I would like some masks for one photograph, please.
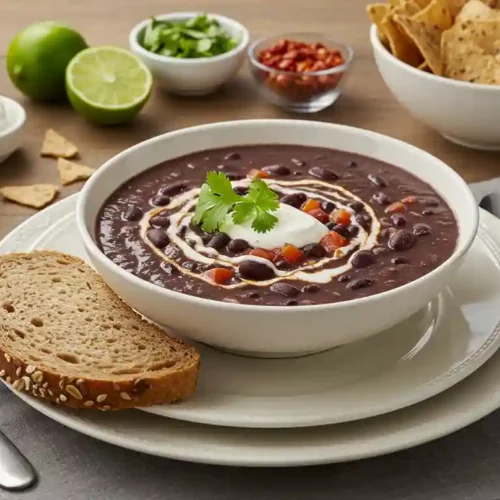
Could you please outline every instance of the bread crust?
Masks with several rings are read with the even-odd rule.
[[[38,367],[33,361],[11,354],[1,343],[2,335],[0,335],[0,377],[15,390],[24,392],[45,401],[79,409],[95,409],[104,411],[125,409],[177,402],[191,397],[195,392],[199,373],[200,361],[199,353],[192,347],[177,339],[170,339],[186,353],[187,362],[176,370],[164,369],[126,376],[114,377],[111,373],[109,379],[99,378],[79,377],[77,372],[64,374],[43,367],[43,359]],[[60,256],[76,264],[87,266],[81,259],[58,252],[44,251],[27,254],[12,254],[0,257],[0,265],[9,261],[52,256]],[[4,324],[0,324],[0,329],[6,335],[10,329]],[[122,305],[128,309],[143,323],[142,318],[125,304]],[[94,279],[104,282],[96,272]],[[105,285],[109,292],[116,295]],[[149,328],[155,328],[148,323]]]

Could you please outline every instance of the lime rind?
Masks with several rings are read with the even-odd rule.
[[[136,56],[125,49],[109,46],[101,46],[87,49],[77,54],[67,67],[66,76],[67,84],[73,93],[82,101],[92,108],[107,110],[127,110],[135,107],[145,102],[150,94],[153,80],[151,73],[145,64]]]

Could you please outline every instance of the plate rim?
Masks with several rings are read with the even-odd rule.
[[[129,440],[110,430],[100,428],[103,424],[92,422],[82,424],[79,418],[74,416],[68,411],[47,405],[27,395],[15,393],[20,398],[37,411],[72,429],[105,442],[143,453],[192,462],[237,466],[294,466],[315,465],[348,461],[383,455],[422,444],[452,433],[484,417],[500,407],[500,393],[497,382],[500,371],[500,353],[471,377],[435,398],[434,407],[443,407],[438,412],[441,417],[430,422],[427,418],[418,425],[402,423],[396,438],[382,440],[384,446],[367,450],[354,450],[341,456],[330,451],[327,455],[292,457],[290,443],[283,445],[282,456],[278,459],[261,452],[258,460],[251,460],[234,451],[227,456],[215,456],[205,452],[210,444],[201,445],[203,454],[195,448],[170,446],[167,438],[161,450],[149,448],[144,440]],[[41,212],[24,222],[12,231],[0,244],[0,253],[4,253],[5,241],[20,237],[30,222],[41,224],[41,216],[46,215]],[[463,411],[455,413],[450,404],[444,404],[438,400],[451,398],[459,400],[472,397],[479,399],[481,404],[467,405]],[[487,226],[496,226],[498,233],[497,239],[500,243],[500,221],[481,210],[482,222]],[[286,430],[290,433],[304,433],[311,432],[308,428]],[[197,426],[210,430],[209,426],[181,422],[186,428]],[[267,432],[272,434],[273,430],[249,429],[246,434],[257,432]],[[160,418],[140,412],[140,416],[147,420]],[[377,419],[386,420],[388,415],[365,420],[366,424]],[[396,416],[401,416],[403,412],[408,412],[408,408],[392,413]],[[344,425],[361,427],[360,422],[352,422]],[[318,432],[336,425],[316,428]],[[428,401],[415,406],[430,406]],[[160,419],[166,422],[176,422],[169,419]],[[71,197],[57,203],[65,203]],[[133,410],[129,415],[139,414]],[[248,440],[247,446],[251,446],[251,440]]]

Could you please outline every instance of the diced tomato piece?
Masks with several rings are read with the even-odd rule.
[[[302,205],[301,210],[305,212],[309,212],[312,210],[320,209],[320,202],[317,200],[313,199],[309,199]]]
[[[405,204],[412,204],[416,202],[417,201],[415,196],[408,196],[402,199],[401,198],[401,202]]]
[[[305,256],[304,252],[293,245],[288,244],[283,247],[281,254],[286,261],[292,264],[299,264],[304,260]]]
[[[337,224],[348,225],[349,225],[351,220],[351,216],[350,212],[344,209],[340,209],[335,211],[332,217],[332,218]]]
[[[385,212],[388,213],[398,213],[406,211],[406,207],[402,202],[398,201],[393,203],[386,207]]]
[[[233,269],[223,268],[214,268],[209,270],[205,273],[214,283],[222,285],[227,283],[233,277],[234,273]]]
[[[326,223],[330,221],[329,215],[320,208],[316,208],[318,209],[313,209],[307,212],[310,215],[315,218],[319,221],[323,223]]]
[[[255,169],[251,169],[248,175],[251,178],[259,177],[260,178],[268,178],[271,176],[266,172],[261,170]]]
[[[320,241],[320,243],[327,252],[334,252],[338,248],[345,246],[348,242],[348,240],[338,233],[334,231],[331,231],[323,237]]]
[[[255,248],[250,251],[249,254],[250,255],[259,257],[272,261],[275,259],[275,254],[273,251],[259,248]]]

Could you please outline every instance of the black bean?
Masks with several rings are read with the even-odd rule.
[[[169,239],[167,235],[164,230],[158,228],[154,228],[148,230],[146,234],[148,239],[150,240],[152,244],[161,249],[167,246]]]
[[[374,255],[370,251],[363,250],[354,254],[351,260],[351,263],[354,268],[362,268],[367,267],[374,263],[375,259]]]
[[[349,233],[349,237],[351,238],[355,238],[359,233],[359,227],[354,225],[350,225],[349,227],[348,225]]]
[[[271,175],[284,176],[289,176],[291,172],[289,168],[283,165],[273,165],[269,166],[266,166],[262,168],[263,171]]]
[[[234,189],[234,190],[238,195],[243,196],[247,194],[248,193],[248,189],[249,188],[240,186],[235,188]]]
[[[439,205],[438,199],[430,197],[426,197],[424,198],[419,198],[419,201],[425,206],[431,207],[435,207]]]
[[[178,246],[172,243],[169,243],[164,250],[164,254],[168,257],[172,259],[174,259],[178,258],[181,254],[181,252]]]
[[[407,264],[409,261],[408,259],[404,257],[399,256],[391,259],[391,263],[395,265]]]
[[[370,215],[365,214],[357,214],[355,217],[355,221],[362,227],[366,230],[368,230],[371,228],[371,224],[372,220]]]
[[[422,236],[427,235],[431,233],[431,227],[428,225],[424,223],[418,223],[413,226],[413,234],[417,236]]]
[[[187,185],[184,181],[177,181],[165,186],[164,186],[159,190],[159,194],[162,195],[173,196],[178,194],[182,192],[186,189]]]
[[[296,297],[301,293],[299,289],[292,285],[286,283],[278,282],[273,284],[270,288],[272,292],[288,297]]]
[[[392,227],[390,227],[388,228],[382,229],[380,232],[380,237],[383,239],[387,240],[395,233],[396,229]]]
[[[338,282],[343,283],[347,282],[352,278],[348,275],[344,274],[340,276],[337,279]]]
[[[280,260],[275,263],[275,268],[276,266],[279,270],[286,271],[293,269],[294,267],[293,265],[285,260]]]
[[[318,293],[321,289],[320,285],[312,284],[311,285],[307,285],[302,288],[302,292],[305,293]]]
[[[217,250],[221,250],[223,248],[229,243],[230,239],[230,237],[225,233],[221,232],[214,235],[208,243],[207,246],[213,248]]]
[[[374,174],[370,174],[366,177],[368,177],[368,180],[378,187],[383,188],[387,187],[387,182],[381,177]]]
[[[349,226],[340,224],[337,224],[331,229],[336,232],[345,238],[349,238],[350,237],[350,233]]]
[[[307,196],[303,193],[299,192],[301,193],[295,193],[286,195],[282,197],[280,201],[285,204],[292,206],[296,208],[300,208],[303,203],[307,200]]]
[[[296,306],[298,305],[298,301],[294,300],[290,300],[286,301],[284,305],[287,306]]]
[[[406,230],[398,230],[393,233],[389,239],[389,247],[396,251],[403,251],[407,250],[413,246],[415,242],[415,236],[410,231]]]
[[[141,219],[143,214],[142,210],[140,208],[133,205],[128,205],[122,216],[124,220],[131,221],[136,221]]]
[[[161,195],[157,195],[152,198],[151,203],[156,206],[161,206],[161,207],[165,206],[169,204],[171,200],[169,196]]]
[[[324,201],[321,202],[321,209],[327,213],[328,214],[335,210],[336,206],[333,202],[324,200],[326,201]]]
[[[248,249],[250,245],[249,244],[248,242],[242,239],[235,239],[231,241],[227,244],[227,248],[231,253],[236,254],[241,253]]]
[[[435,214],[436,212],[434,210],[430,209],[425,209],[422,211],[422,215],[426,216],[430,216]]]
[[[372,202],[382,205],[388,205],[392,202],[391,198],[387,194],[382,192],[378,192],[373,195],[371,199]]]
[[[333,171],[329,169],[322,167],[313,167],[309,170],[309,174],[322,180],[324,180],[335,181],[339,179],[339,176]]]
[[[273,269],[269,266],[263,263],[254,261],[249,259],[239,264],[238,270],[241,275],[245,278],[249,280],[256,281],[261,281],[270,279],[275,277],[275,273]]]
[[[349,207],[356,212],[362,212],[364,208],[364,204],[362,202],[358,201],[356,201],[348,203],[348,207]]]
[[[398,227],[404,226],[406,223],[406,217],[402,214],[394,214],[390,217],[393,224]]]
[[[204,245],[207,245],[210,240],[211,240],[213,236],[214,235],[209,233],[205,233],[201,235],[201,238]]]
[[[367,288],[373,284],[373,280],[366,278],[357,278],[359,279],[355,279],[349,283],[346,287],[348,289],[355,290],[363,288]]]
[[[301,167],[305,166],[305,162],[299,159],[293,158],[292,157],[291,162],[295,164],[296,166]]]
[[[245,175],[232,172],[226,172],[226,175],[229,180],[233,181],[240,180],[245,178]]]
[[[357,162],[353,161],[349,161],[347,165],[349,168],[353,168],[357,167]]]
[[[181,226],[177,232],[177,235],[182,238],[184,238],[185,235],[187,230],[187,226]]]
[[[303,249],[303,250],[306,256],[310,258],[321,258],[325,256],[326,252],[323,246],[317,243],[307,244]]]
[[[224,158],[226,160],[239,160],[241,159],[241,155],[240,154],[235,152],[230,152],[232,153],[228,153]]]

